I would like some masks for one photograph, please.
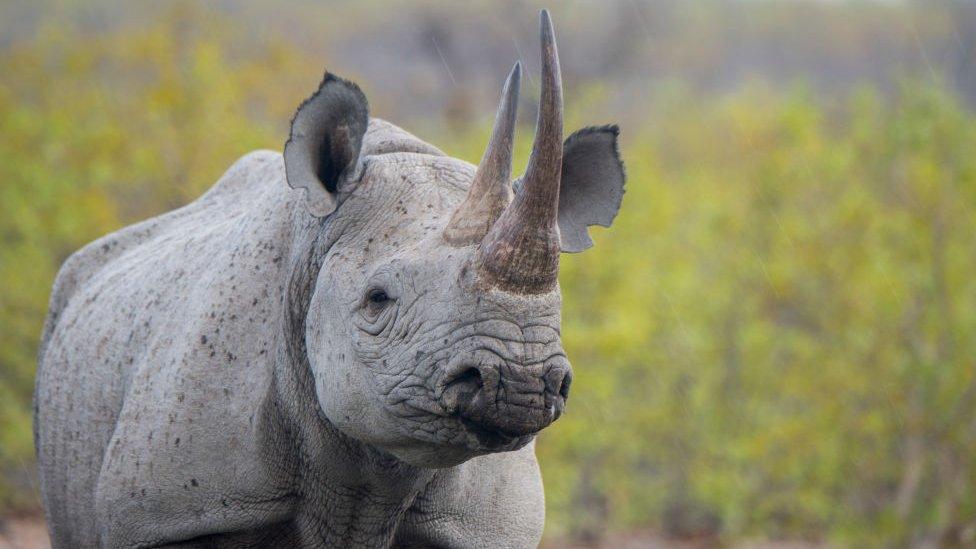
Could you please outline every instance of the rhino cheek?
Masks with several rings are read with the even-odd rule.
[[[365,379],[352,359],[353,353],[349,343],[350,337],[342,320],[330,312],[337,308],[328,303],[313,297],[307,318],[306,339],[308,359],[315,386],[315,396],[322,412],[327,420],[347,435],[365,442],[376,444],[385,442],[383,434],[388,431],[383,424],[382,410],[368,398],[370,393]]]

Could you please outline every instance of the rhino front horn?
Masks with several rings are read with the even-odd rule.
[[[560,69],[552,22],[547,11],[543,10],[540,17],[540,30],[542,55],[541,96],[533,148],[522,182],[521,190],[488,232],[482,242],[479,258],[479,270],[486,283],[505,291],[522,294],[539,294],[552,290],[557,282],[560,248],[560,240],[557,220],[563,150],[562,135],[562,95]]]
[[[504,86],[493,129],[488,145],[464,200],[456,210],[444,231],[445,241],[456,246],[464,246],[479,243],[512,200],[513,196],[511,181],[512,159],[520,84],[521,65],[517,62],[510,73]]]

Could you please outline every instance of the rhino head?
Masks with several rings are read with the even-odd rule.
[[[591,246],[587,225],[611,225],[623,195],[624,171],[617,152],[615,126],[582,129],[563,142],[561,76],[551,20],[544,10],[541,16],[542,68],[541,98],[533,150],[525,174],[513,183],[511,168],[521,68],[516,64],[507,79],[488,146],[478,167],[443,155],[439,150],[380,120],[370,120],[366,98],[357,86],[328,73],[317,91],[298,108],[284,152],[287,179],[291,187],[305,189],[307,208],[330,243],[321,260],[304,323],[305,350],[321,414],[341,432],[419,467],[447,467],[482,454],[520,449],[562,414],[573,375],[560,340],[560,290],[557,280],[560,252],[579,252]]]

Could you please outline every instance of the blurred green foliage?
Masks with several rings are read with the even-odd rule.
[[[593,251],[563,261],[566,349],[576,364],[575,394],[565,421],[539,445],[553,514],[586,529],[654,523],[681,535],[716,529],[729,536],[752,535],[856,541],[858,546],[919,543],[922,539],[973,543],[976,507],[976,314],[976,238],[976,118],[936,86],[907,84],[897,98],[886,102],[868,90],[854,95],[845,105],[823,106],[801,91],[784,98],[756,88],[710,104],[679,92],[654,111],[657,117],[625,138],[630,181],[622,214],[611,232],[601,234]]]
[[[576,373],[568,415],[541,436],[538,451],[546,479],[549,534],[591,541],[613,530],[652,528],[676,536],[760,537],[823,540],[859,546],[976,542],[976,246],[976,118],[939,84],[910,82],[886,98],[866,88],[839,102],[821,100],[803,89],[783,94],[758,84],[721,97],[702,97],[677,85],[654,96],[642,117],[623,121],[622,135],[629,182],[622,212],[611,231],[595,230],[595,249],[563,259],[564,339]],[[0,60],[0,325],[0,508],[37,505],[31,470],[30,404],[36,347],[53,278],[65,257],[89,240],[128,223],[171,209],[198,196],[235,158],[256,147],[280,149],[291,110],[314,85],[321,65],[271,41],[252,51],[237,51],[234,35],[200,13],[179,10],[149,27],[95,36],[53,28],[11,47]],[[453,154],[476,162],[484,145],[488,127],[480,126],[427,137]],[[587,90],[566,103],[578,106],[596,98]],[[567,117],[578,125],[594,122],[577,111]],[[526,127],[520,143],[523,163],[531,131]]]

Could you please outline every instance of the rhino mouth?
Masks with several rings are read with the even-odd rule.
[[[482,447],[495,450],[502,449],[509,449],[514,450],[524,446],[533,439],[536,433],[524,434],[510,432],[500,428],[490,427],[463,417],[459,415],[456,418],[468,433],[474,436],[475,438]]]
[[[563,411],[568,391],[568,383],[562,383],[568,374],[566,370],[555,368],[530,368],[519,365],[514,367],[500,361],[478,362],[475,367],[471,361],[461,360],[448,369],[440,383],[440,403],[448,413],[481,447],[491,449],[517,449],[528,443],[536,434],[556,420]],[[554,381],[553,376],[560,378]]]
[[[392,416],[401,435],[426,447],[480,454],[518,450],[531,442],[537,434],[558,419],[564,411],[572,375],[569,363],[551,330],[527,331],[519,326],[517,333],[506,333],[503,329],[511,330],[511,322],[492,320],[466,326],[463,332],[444,335],[436,351],[414,354],[402,363],[387,361],[369,370],[388,413]],[[390,364],[400,364],[394,371]]]
[[[526,433],[517,433],[501,428],[489,426],[464,416],[464,410],[468,409],[484,386],[484,382],[479,372],[474,368],[466,368],[448,375],[443,386],[442,398],[447,404],[447,408],[454,411],[449,416],[460,423],[464,430],[475,438],[480,445],[489,448],[496,448],[508,446],[518,443],[520,439],[526,437]]]

